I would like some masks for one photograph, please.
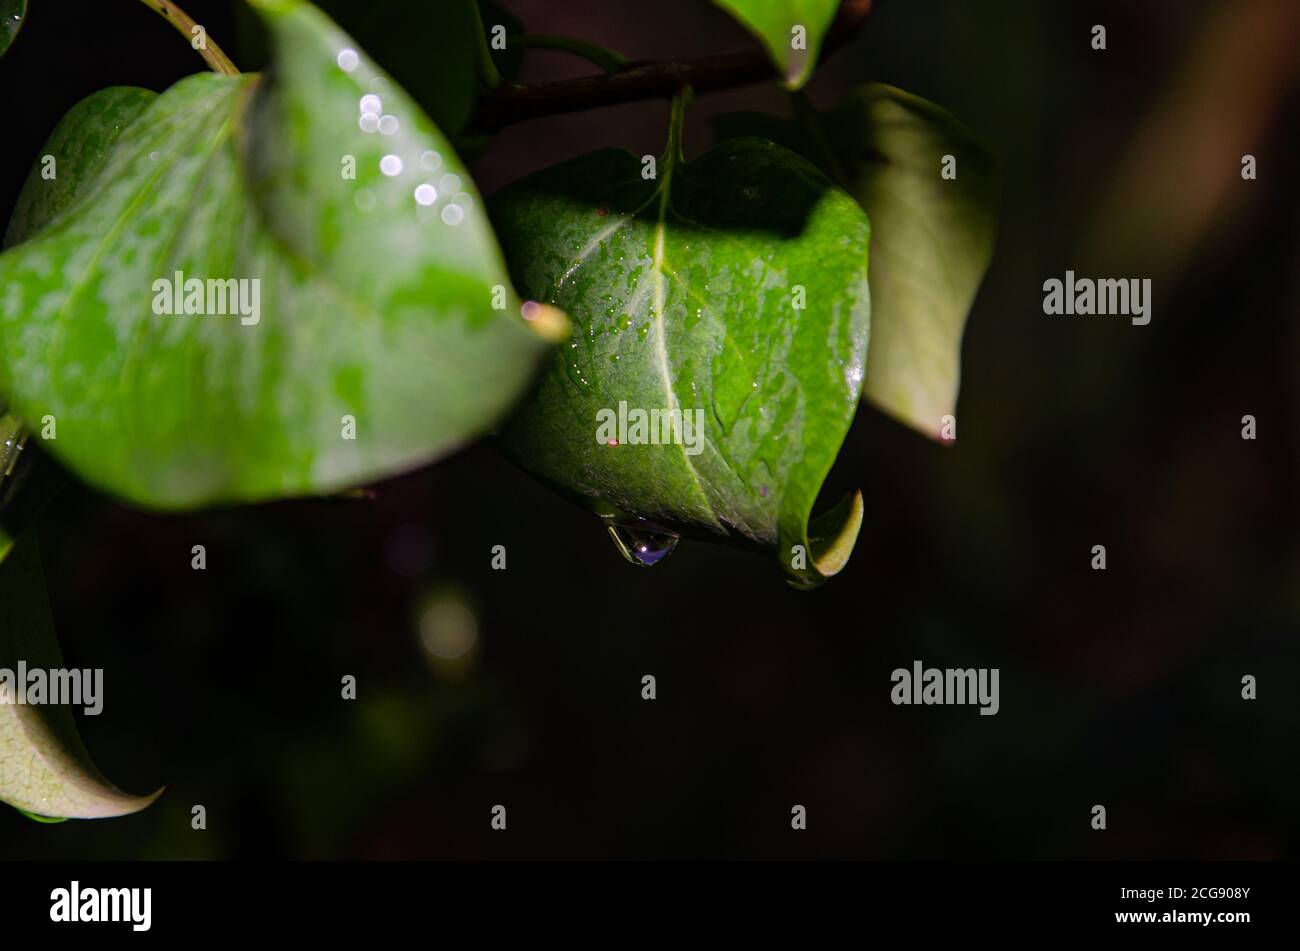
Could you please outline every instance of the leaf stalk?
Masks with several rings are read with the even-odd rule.
[[[169,0],[141,0],[148,6],[174,26],[179,32],[193,43],[196,29],[203,35],[203,44],[195,48],[208,64],[212,71],[222,75],[233,76],[241,74],[238,69],[214,40],[206,34],[206,30],[185,12]]]
[[[569,53],[587,60],[607,73],[616,73],[629,65],[630,61],[620,53],[597,44],[576,38],[546,34],[527,34],[510,37],[510,41],[525,49],[542,49]]]

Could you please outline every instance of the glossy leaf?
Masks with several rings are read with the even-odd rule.
[[[64,211],[101,169],[120,136],[156,97],[156,93],[139,87],[108,87],[89,96],[74,106],[58,123],[25,181],[10,219],[2,246],[8,248],[30,237]]]
[[[767,141],[738,140],[686,164],[673,144],[658,164],[657,180],[642,179],[643,160],[620,150],[598,151],[540,172],[493,196],[491,211],[518,286],[532,296],[564,308],[575,321],[574,339],[554,357],[539,389],[503,432],[503,447],[524,467],[606,513],[774,549],[792,582],[811,586],[841,569],[855,540],[862,510],[855,496],[810,530],[810,511],[854,415],[866,355],[869,311],[866,271],[870,226],[858,206],[805,160]],[[638,444],[631,426],[622,445],[599,444],[599,423],[621,410],[677,411],[703,421],[702,440],[677,429],[674,444]]]
[[[75,198],[80,187],[92,180],[118,138],[157,94],[135,87],[112,87],[99,91],[78,104],[60,121],[21,191],[4,238],[5,248],[20,242],[58,216]],[[19,418],[0,405],[0,503],[0,562],[10,553],[17,539],[44,505],[62,488],[66,478],[38,448],[46,427],[41,423],[34,438]],[[52,156],[54,164],[47,163],[43,156]]]
[[[760,39],[790,89],[798,89],[806,83],[814,71],[824,35],[834,18],[840,0],[713,0],[717,5],[725,9]]]
[[[868,213],[873,225],[870,280],[873,306],[872,342],[863,394],[884,411],[933,438],[941,436],[943,416],[955,414],[960,378],[960,352],[965,323],[996,243],[997,188],[995,164],[990,152],[961,124],[940,107],[890,86],[875,84],[862,87],[826,113],[805,111],[793,122],[766,115],[738,114],[717,117],[713,125],[721,138],[759,133],[802,151],[843,184]],[[952,156],[952,178],[944,178],[945,156]]]
[[[24,22],[27,10],[27,0],[0,0],[0,56],[4,55],[15,39]]]
[[[65,705],[17,703],[18,683],[6,683],[7,677],[0,684],[6,700],[0,702],[0,800],[36,817],[101,818],[133,813],[148,806],[162,791],[146,796],[132,796],[117,789],[96,769],[77,733],[71,708]],[[35,538],[26,536],[0,567],[0,669],[16,679],[21,670],[58,670],[64,667],[54,634]]]
[[[268,77],[193,75],[151,102],[113,145],[104,162],[60,216],[0,257],[0,388],[29,425],[48,414],[58,420],[58,438],[47,447],[80,476],[138,503],[165,508],[333,491],[432,461],[492,425],[527,385],[537,361],[564,326],[564,317],[546,309],[530,324],[522,319],[478,195],[446,140],[402,91],[319,12],[299,0],[255,0],[273,39],[276,60]],[[156,313],[203,281],[189,300],[203,310],[223,310],[217,291],[242,293],[225,301],[226,316]]]

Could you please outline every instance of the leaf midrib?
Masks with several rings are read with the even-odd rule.
[[[652,266],[655,276],[655,318],[657,322],[655,338],[655,356],[665,395],[669,412],[676,408],[682,413],[683,425],[685,417],[676,394],[668,358],[665,313],[665,281],[667,216],[671,206],[671,189],[673,175],[679,156],[675,143],[670,142],[665,158],[665,173],[659,188],[659,205],[656,223]],[[677,443],[682,460],[695,485],[698,496],[714,525],[720,529],[724,527],[702,484],[699,473],[686,451],[684,440]],[[700,434],[705,442],[709,442],[706,434]]]

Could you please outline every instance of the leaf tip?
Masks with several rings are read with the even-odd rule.
[[[807,552],[811,564],[799,567],[790,566],[786,581],[792,586],[802,590],[812,590],[842,571],[853,552],[863,519],[864,505],[861,490],[856,489],[844,496],[838,504],[809,523],[806,530]]]
[[[111,793],[107,790],[98,793],[94,801],[79,815],[73,815],[68,817],[83,819],[118,818],[134,814],[142,811],[150,806],[161,797],[166,790],[165,786],[157,788],[154,792],[138,796],[123,792],[110,784]]]
[[[800,51],[802,55],[792,55],[786,64],[781,84],[785,89],[791,92],[797,91],[806,85],[812,76],[811,60],[805,51]]]
[[[855,489],[834,508],[817,519],[810,526],[810,543],[814,565],[823,578],[829,578],[840,572],[848,562],[856,543],[863,519],[864,505],[861,490]]]

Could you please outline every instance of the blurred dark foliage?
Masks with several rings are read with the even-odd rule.
[[[105,714],[79,722],[104,773],[133,792],[169,785],[151,809],[127,819],[43,826],[0,808],[0,857],[135,857],[731,856],[1295,858],[1300,840],[1295,739],[1300,735],[1300,527],[1289,491],[1298,470],[1298,92],[1295,64],[1249,77],[1212,55],[1231,40],[1265,64],[1295,29],[1294,5],[1170,0],[1087,2],[885,0],[860,37],[820,73],[809,91],[823,105],[861,81],[889,81],[949,108],[995,149],[1005,179],[999,250],[968,325],[957,446],[944,450],[864,407],[823,497],[862,486],[867,518],[848,570],[811,595],[786,588],[775,565],[750,553],[690,542],[652,571],[623,563],[596,522],[479,445],[435,467],[375,486],[374,499],[301,501],[169,518],[140,513],[75,484],[46,513],[40,531],[55,619],[69,665],[106,668]],[[163,88],[203,64],[167,24],[130,0],[39,3],[0,70],[6,110],[0,214],[7,217],[27,170],[59,117],[80,98],[109,83]],[[586,37],[641,59],[741,49],[750,37],[704,1],[515,0],[505,4],[535,31]],[[509,128],[474,169],[484,192],[546,164],[610,143],[647,153],[660,150],[667,108],[651,101]],[[890,670],[916,659],[931,665],[1001,667],[1001,713],[890,705]],[[1065,272],[1156,279],[1153,322],[1043,316],[1041,283]],[[418,633],[425,605],[459,599],[477,614],[478,647],[456,664],[431,662]],[[702,98],[688,120],[687,155],[707,149],[707,116],[732,109],[790,110],[778,89],[760,87]],[[184,6],[241,62],[232,3],[190,0]],[[524,78],[579,76],[591,68],[557,53],[529,53]],[[1168,121],[1184,95],[1193,114],[1257,119],[1196,129]],[[1241,153],[1259,156],[1259,181],[1238,179]],[[492,804],[509,806],[509,832],[489,830]],[[808,806],[808,832],[789,831],[792,804]],[[1092,803],[1108,806],[1108,832],[1088,828]],[[1089,48],[1091,24],[1107,25],[1109,50]],[[1107,545],[1109,570],[1089,570],[1092,545]],[[1240,677],[1259,677],[1259,700],[1240,700]],[[340,700],[342,675],[357,675],[359,700]],[[208,570],[190,570],[190,547],[207,545]],[[639,700],[644,673],[658,677],[658,700]],[[1202,77],[1215,99],[1201,104],[1186,77]],[[1258,417],[1258,441],[1239,438],[1245,413]],[[508,548],[508,571],[489,570],[495,544]],[[207,831],[190,830],[192,805],[207,807]],[[1124,254],[1088,271],[1099,247]]]

